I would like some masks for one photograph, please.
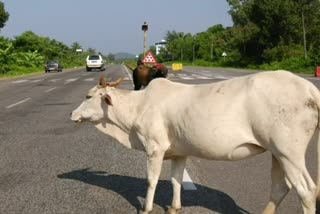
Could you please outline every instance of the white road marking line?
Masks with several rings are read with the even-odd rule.
[[[197,190],[197,189],[190,177],[187,171],[185,170],[187,169],[184,169],[183,176],[183,181],[182,185],[185,191],[186,190]]]
[[[39,82],[44,80],[42,79],[35,79],[37,80],[33,80],[30,82],[34,83]]]
[[[88,79],[84,79],[84,81],[94,81],[94,78],[86,78]]]
[[[214,78],[219,79],[231,79],[231,77],[219,76],[213,76]]]
[[[15,106],[27,101],[31,99],[32,98],[27,98],[14,104],[10,105],[6,107],[7,109]]]
[[[50,89],[49,89],[46,91],[44,92],[49,92],[57,88],[55,87]]]
[[[182,76],[179,78],[187,80],[192,80],[196,78],[193,77]]]
[[[197,74],[192,74],[192,76],[198,79],[214,79],[211,77],[205,76],[201,76]]]
[[[72,79],[67,79],[64,84],[68,84],[75,81],[79,79],[80,78],[74,78]]]
[[[125,65],[122,66],[125,68],[125,69],[127,73],[130,80],[132,81],[132,85],[134,86],[132,77],[130,73]]]
[[[215,78],[203,76],[199,76],[196,78],[201,79],[213,79]]]
[[[212,73],[212,71],[204,70],[200,70],[200,72],[211,73]]]
[[[131,75],[126,66],[124,65],[123,65],[128,75],[130,80],[133,80]]]
[[[55,82],[59,80],[62,80],[60,79],[53,79],[48,81],[49,82]]]
[[[18,80],[16,81],[11,82],[13,83],[21,83],[29,81],[30,80]]]

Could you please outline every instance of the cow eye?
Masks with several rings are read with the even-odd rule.
[[[86,99],[89,99],[93,97],[88,95],[87,94]]]

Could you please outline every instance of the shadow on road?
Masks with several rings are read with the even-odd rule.
[[[109,175],[102,171],[90,171],[87,167],[87,169],[76,170],[58,175],[57,177],[63,179],[69,179],[76,180],[113,191],[125,198],[128,202],[139,211],[142,207],[138,199],[138,196],[145,198],[147,187],[147,183],[146,179],[125,176],[113,174]],[[200,206],[219,213],[226,214],[234,214],[249,213],[237,205],[231,197],[224,193],[201,185],[195,184],[197,188],[197,191],[182,191],[182,207],[195,206]],[[170,206],[172,197],[172,187],[170,181],[163,180],[159,180],[155,196],[154,203],[160,205],[165,211],[167,206]]]

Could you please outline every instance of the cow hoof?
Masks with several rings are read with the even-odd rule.
[[[170,207],[166,212],[166,214],[182,214],[182,213],[181,209],[175,209]]]

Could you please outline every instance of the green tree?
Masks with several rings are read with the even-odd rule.
[[[4,27],[6,22],[7,22],[9,18],[9,14],[5,9],[4,3],[0,1],[0,29]]]
[[[196,47],[197,57],[207,61],[215,61],[219,59],[223,51],[225,51],[225,47],[226,43],[224,35],[225,30],[222,25],[216,25],[207,29],[207,31],[200,33],[195,36],[195,43]]]
[[[92,55],[97,53],[97,51],[96,50],[92,48],[88,48],[87,51],[88,55]]]
[[[77,49],[82,49],[81,45],[77,42],[74,42],[71,46],[71,50],[74,52],[76,52]]]
[[[109,53],[106,57],[107,61],[110,62],[114,62],[115,60],[115,55],[111,53]]]
[[[300,24],[301,40],[303,41],[304,53],[304,57],[307,58],[308,56],[308,51],[312,51],[312,50],[315,45],[319,45],[320,39],[319,32],[320,34],[320,28],[319,30],[320,22],[319,12],[320,10],[320,2],[317,0],[297,0],[293,2],[298,16],[299,16],[301,21],[300,20],[301,26]]]
[[[149,52],[150,50],[155,57],[156,55],[156,47],[153,45],[149,47]]]
[[[255,0],[227,0],[227,1],[230,6],[229,14],[231,15],[233,21],[235,26],[243,26],[247,25],[250,21],[249,16],[251,9],[252,11],[252,6]]]
[[[313,47],[316,43],[315,41],[319,41],[317,34],[319,23],[317,23],[319,18],[319,0],[284,0],[280,1],[276,0],[227,0],[231,8],[229,12],[233,18],[234,24],[233,30],[238,31],[238,35],[234,34],[234,46],[238,48],[242,59],[250,59],[245,61],[258,64],[265,62],[280,61],[290,57],[307,57],[307,51]]]
[[[190,33],[186,33],[173,31],[172,32],[168,31],[165,38],[167,42],[167,48],[168,54],[169,52],[171,56],[173,61],[175,60],[186,61],[191,61],[192,59],[193,44],[194,42],[193,37]]]

